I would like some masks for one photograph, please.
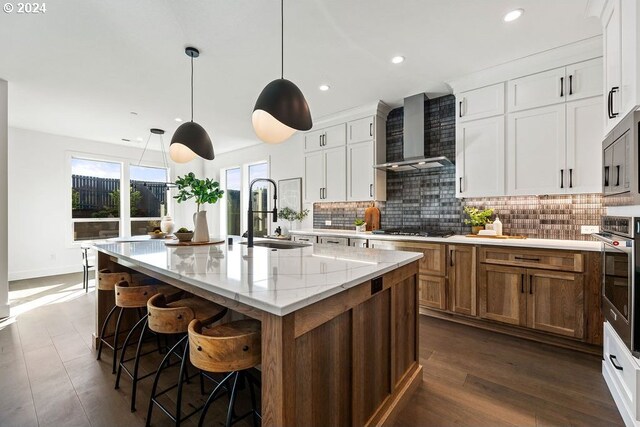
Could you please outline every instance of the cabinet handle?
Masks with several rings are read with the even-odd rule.
[[[616,170],[617,174],[615,187],[620,185],[620,165],[616,165]]]
[[[563,97],[564,95],[564,77],[561,77],[560,80],[561,89],[560,92],[560,97]]]
[[[572,168],[570,168],[569,171],[569,188],[570,188],[574,187],[572,185]]]
[[[614,100],[613,96],[619,89],[619,87],[613,87],[611,90],[611,102],[610,100],[611,109],[610,107],[611,113],[611,118],[614,118],[618,116],[619,114],[618,112],[614,112],[614,104],[613,100]]]
[[[322,146],[323,135],[321,134],[319,137],[319,146]]]
[[[533,286],[532,275],[529,275],[529,294],[533,294]]]
[[[461,119],[462,115],[462,101],[459,101],[459,116]]]
[[[614,355],[611,355],[610,353],[609,358],[610,360],[615,369],[622,371],[623,369],[624,368],[616,363],[617,359],[618,358]]]
[[[572,77],[574,76],[570,75],[569,76],[569,95],[572,95],[573,94],[572,87]]]
[[[373,136],[373,122],[371,122],[370,125],[370,136]]]
[[[460,193],[464,192],[463,191],[463,179],[461,176],[459,179],[459,185]]]
[[[604,176],[605,174],[604,181],[604,186],[607,187],[609,186],[609,166],[605,166],[604,169]]]
[[[319,189],[320,195],[320,199],[324,198],[322,197],[323,191],[323,189],[321,188]]]
[[[521,293],[525,294],[523,293],[525,292],[524,289],[524,283],[525,277],[524,279],[525,274],[521,274]]]
[[[517,260],[530,261],[539,262],[540,260],[540,258],[531,258],[527,257],[515,256],[514,259]]]
[[[608,118],[611,119],[613,118],[612,113],[612,91],[611,89],[608,93],[608,106],[607,104],[608,112]]]
[[[338,241],[328,240],[324,241],[327,243],[333,244],[337,244],[341,243]]]
[[[373,184],[370,184],[370,197],[373,197]]]
[[[307,238],[299,238],[296,240],[303,241],[309,241],[309,239]]]
[[[450,261],[450,266],[454,267],[453,253],[453,249],[450,249],[449,253]]]
[[[561,183],[560,188],[563,189],[564,187],[564,170],[562,169],[560,170],[561,176]]]

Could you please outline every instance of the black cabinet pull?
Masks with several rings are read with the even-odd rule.
[[[624,368],[616,363],[617,359],[618,358],[614,355],[609,355],[609,358],[611,362],[615,369],[622,371],[623,369]]]
[[[572,95],[573,94],[572,87],[572,77],[574,76],[570,75],[569,76],[569,95]]]
[[[560,170],[561,176],[561,183],[560,188],[563,189],[564,187],[564,170],[562,169]]]
[[[532,275],[529,275],[529,294],[533,294],[533,284]]]
[[[569,188],[570,188],[574,187],[572,185],[572,170],[570,167],[569,172]]]
[[[307,238],[298,238],[299,241],[309,241],[309,239]]]
[[[615,186],[619,186],[620,184],[620,165],[616,165],[616,174],[617,172],[616,182]]]
[[[524,276],[526,275],[522,274],[521,275],[521,293],[522,293],[526,292],[524,290],[524,279],[525,281]]]
[[[338,241],[327,240],[326,243],[337,244],[341,243]]]
[[[320,199],[322,199],[322,188],[319,189],[320,195]]]
[[[608,94],[608,106],[607,104],[608,112],[608,118],[610,119],[614,118],[612,115],[612,90],[610,90]]]
[[[531,258],[527,257],[515,256],[514,259],[517,260],[532,261],[539,262],[540,260],[540,258]]]
[[[607,187],[609,186],[609,166],[605,166],[604,169],[605,174],[604,181],[604,186]]]
[[[613,96],[619,89],[619,87],[613,87],[611,90],[611,118],[614,118],[618,116],[619,114],[618,112],[614,112],[614,108]]]
[[[461,194],[463,191],[463,179],[461,176],[459,179],[459,188]]]
[[[373,136],[373,123],[370,123],[370,136]]]
[[[461,119],[462,115],[462,101],[459,101],[459,116]]]
[[[370,184],[370,197],[373,197],[373,184]]]
[[[450,260],[450,266],[454,266],[453,255],[453,251],[451,248],[449,252]]]
[[[564,95],[564,77],[561,77],[560,80],[561,89],[560,93],[560,97],[563,97]]]

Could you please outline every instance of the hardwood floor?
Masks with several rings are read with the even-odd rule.
[[[594,357],[423,316],[420,327],[420,350],[424,373],[424,381],[397,421],[397,426],[619,426],[623,424],[600,372],[600,361]],[[0,426],[144,426],[151,379],[143,380],[139,386],[138,412],[129,412],[130,381],[124,378],[121,390],[113,390],[114,378],[110,370],[110,351],[104,351],[103,361],[96,361],[91,345],[91,335],[94,329],[94,295],[81,290],[81,274],[76,274],[10,283],[11,312],[18,316],[0,323]],[[208,424],[221,425],[225,402],[209,410]],[[196,406],[202,399],[194,383],[187,393],[187,405]],[[170,426],[169,419],[156,410],[153,417],[153,426]],[[148,369],[159,361],[154,356],[143,363],[143,369]],[[183,425],[195,426],[197,419],[191,419]]]

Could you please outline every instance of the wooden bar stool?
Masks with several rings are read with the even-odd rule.
[[[123,371],[132,379],[131,412],[135,411],[137,388],[138,381],[150,376],[156,372],[149,373],[143,376],[138,375],[140,357],[155,351],[152,351],[141,354],[141,349],[147,327],[148,312],[140,316],[142,318],[133,326],[127,335],[123,344],[116,376],[115,389],[119,388],[120,379]],[[146,309],[148,301],[161,290],[168,294],[172,294],[168,298],[173,298],[177,295],[182,294],[180,290],[169,285],[147,285],[131,286],[127,281],[120,281],[115,286],[115,293],[116,305],[125,309],[135,309],[139,310]],[[135,356],[125,360],[126,349],[135,331],[142,326],[138,340]],[[134,360],[133,373],[128,369],[124,363]],[[160,342],[158,337],[158,350],[160,350]]]
[[[186,372],[186,365],[188,361],[188,327],[190,322],[195,319],[205,324],[211,324],[220,320],[227,312],[226,308],[217,304],[199,297],[187,294],[184,298],[171,302],[162,294],[157,294],[147,301],[148,323],[148,328],[157,333],[175,336],[179,335],[180,339],[167,353],[161,362],[155,376],[151,394],[146,422],[146,426],[150,426],[153,408],[156,405],[175,422],[175,426],[180,426],[181,422],[198,412],[199,408],[186,415],[182,416],[182,391],[183,381],[189,378]],[[156,391],[162,370],[166,368],[172,354],[176,353],[181,346],[185,346],[179,355],[181,359],[178,383],[161,391]],[[177,386],[177,394],[175,416],[156,399]],[[203,388],[201,376],[201,390]]]
[[[232,381],[232,388],[226,422],[227,427],[248,416],[253,415],[254,426],[258,425],[261,417],[257,407],[254,386],[258,384],[253,377],[247,373],[249,369],[256,367],[261,361],[261,325],[259,321],[251,319],[244,319],[204,329],[200,321],[194,320],[190,323],[188,329],[190,362],[197,368],[206,372],[223,373],[228,373],[224,380],[212,391],[203,408],[199,421],[199,427],[203,425],[207,410],[227,381]],[[234,416],[234,407],[237,394],[239,381],[248,383],[251,395],[252,409],[244,415]]]
[[[97,360],[100,360],[103,347],[104,344],[113,351],[112,368],[112,374],[116,373],[117,354],[119,349],[118,345],[120,330],[121,319],[125,308],[117,305],[117,300],[113,307],[109,312],[102,325],[99,340],[97,355]],[[106,269],[102,269],[97,274],[97,278],[96,291],[115,291],[115,287],[116,283],[123,281],[131,283],[131,275],[126,272],[119,272],[113,273]],[[116,323],[114,335],[105,336],[108,325],[111,318],[118,308],[120,308]],[[108,341],[107,338],[113,338],[113,344]]]

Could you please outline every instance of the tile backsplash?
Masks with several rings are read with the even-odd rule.
[[[580,225],[599,225],[604,211],[601,194],[477,198],[457,199],[455,195],[455,165],[429,171],[387,172],[387,202],[375,202],[381,213],[381,228],[409,228],[451,230],[457,234],[468,234],[471,228],[464,224],[463,206],[493,208],[503,223],[503,233],[513,235],[522,235],[533,238],[591,240],[590,236],[580,234]],[[425,104],[425,156],[445,156],[454,162],[455,156],[455,96],[448,96],[427,100]],[[364,218],[364,212],[373,202],[342,202],[338,203],[314,203],[313,208],[313,228],[327,228],[352,229],[354,218]],[[387,121],[387,161],[402,160],[403,109],[401,107],[390,111]],[[325,225],[325,221],[331,221],[331,225]]]

